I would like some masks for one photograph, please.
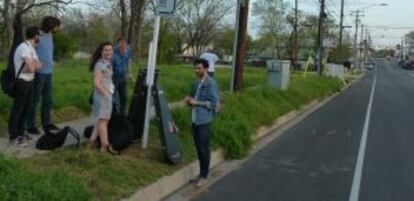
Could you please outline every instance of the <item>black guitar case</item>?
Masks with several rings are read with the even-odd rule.
[[[178,135],[178,129],[174,122],[170,112],[166,98],[164,92],[161,88],[154,86],[152,92],[153,93],[155,109],[157,114],[157,119],[159,122],[159,130],[160,138],[162,149],[165,153],[165,156],[168,162],[172,164],[176,164],[180,162],[182,157],[182,150],[179,136]]]
[[[138,140],[142,139],[142,135],[144,130],[145,112],[146,106],[147,91],[147,87],[145,83],[146,77],[146,70],[141,69],[138,75],[136,84],[135,85],[129,110],[129,119],[133,128],[133,140],[137,141]]]

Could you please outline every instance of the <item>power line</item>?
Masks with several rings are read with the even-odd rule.
[[[339,14],[340,11],[340,7],[335,4],[332,0],[328,0],[327,2],[327,6],[332,8],[334,9],[332,9],[334,13]]]
[[[406,29],[411,30],[409,29],[414,29],[414,25],[413,27],[406,26],[408,27],[400,26],[388,26],[385,25],[381,26],[368,26],[368,28],[384,29]]]

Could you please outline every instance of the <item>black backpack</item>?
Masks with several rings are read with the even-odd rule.
[[[36,144],[36,148],[40,150],[53,150],[60,147],[64,144],[67,137],[68,133],[72,135],[77,141],[77,146],[79,146],[80,141],[80,137],[78,133],[72,128],[68,126],[67,126],[58,131],[54,133],[55,132],[48,132],[39,138]]]
[[[16,86],[19,75],[20,75],[25,64],[25,62],[23,62],[16,76],[15,74],[15,70],[13,66],[12,67],[8,67],[4,70],[1,73],[0,81],[1,85],[1,88],[4,93],[11,97],[14,97],[15,95],[16,90]]]

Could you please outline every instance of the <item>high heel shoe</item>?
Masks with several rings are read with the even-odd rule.
[[[92,139],[89,144],[89,148],[92,149],[96,149],[97,145],[96,141],[92,141]]]
[[[112,146],[108,146],[107,148],[107,152],[113,155],[120,155],[120,152],[115,150],[115,148],[114,150]]]

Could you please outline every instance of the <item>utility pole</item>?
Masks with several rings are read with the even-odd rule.
[[[344,6],[345,0],[341,0],[341,8],[340,21],[340,25],[339,30],[340,28],[339,37],[339,46],[340,50],[342,48],[343,36],[343,30],[344,26],[343,28],[344,14]]]
[[[401,61],[404,61],[405,52],[404,51],[404,36],[401,40]]]
[[[360,19],[358,18],[361,17],[361,13],[364,11],[358,10],[356,11],[354,11],[356,17],[355,22],[355,28],[354,45],[354,64],[355,66],[358,62],[357,63],[358,53],[358,31]]]
[[[231,91],[236,92],[241,90],[243,77],[243,69],[244,65],[245,55],[247,32],[248,12],[249,0],[238,0],[236,31],[235,43],[233,52],[233,71],[231,83]]]
[[[368,25],[365,26],[366,31],[365,32],[364,47],[364,62],[367,62],[368,60],[368,55],[369,57],[368,50],[369,50],[368,45],[368,40],[369,36]]]
[[[323,45],[324,33],[324,20],[326,16],[325,13],[325,0],[321,0],[321,4],[319,20],[318,35],[319,54],[318,56],[319,62],[319,66],[318,71],[319,75],[322,75],[323,69],[323,65],[324,49]]]
[[[298,25],[298,0],[295,0],[295,12],[294,29],[294,39],[292,60],[292,66],[295,67],[296,67],[296,63],[298,58]]]
[[[363,66],[363,62],[364,58],[363,49],[364,33],[364,24],[361,24],[361,34],[360,38],[359,51],[359,62],[361,67]]]

